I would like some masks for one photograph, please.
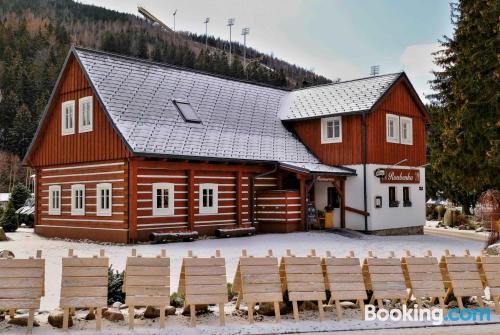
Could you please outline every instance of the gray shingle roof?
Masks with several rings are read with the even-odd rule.
[[[228,159],[278,162],[282,161],[320,163],[318,159],[291,133],[284,126],[278,116],[281,99],[290,92],[282,90],[223,78],[184,69],[153,63],[86,49],[75,48],[75,52],[117,129],[133,151],[138,154],[183,157],[201,157],[209,159]],[[173,104],[172,99],[189,102],[202,120],[201,124],[185,122]]]
[[[401,75],[401,73],[390,74],[371,77],[302,89],[294,91],[288,94],[283,100],[279,115],[281,120],[289,120],[302,119],[326,116],[338,114],[347,114],[370,110],[379,99]]]

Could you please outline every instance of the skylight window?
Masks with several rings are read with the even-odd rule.
[[[192,107],[189,102],[183,102],[175,100],[173,100],[173,103],[186,122],[199,123],[201,123],[201,119],[198,116]]]

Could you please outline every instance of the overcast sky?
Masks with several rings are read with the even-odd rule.
[[[226,26],[228,18],[234,17],[233,38],[242,42],[241,28],[250,27],[250,34],[247,38],[247,45],[266,53],[272,53],[277,57],[314,71],[331,79],[339,78],[346,80],[369,75],[371,65],[380,65],[382,74],[405,70],[420,95],[429,94],[430,90],[427,81],[432,78],[430,71],[434,68],[431,53],[439,48],[437,42],[444,35],[451,35],[452,29],[449,17],[449,0],[379,0],[375,1],[359,0],[146,0],[80,0],[80,2],[93,4],[120,11],[137,14],[137,7],[139,3],[168,25],[173,26],[172,12],[177,8],[176,29],[204,34],[205,30],[204,22],[205,17],[210,17],[209,34],[229,40],[229,32]]]

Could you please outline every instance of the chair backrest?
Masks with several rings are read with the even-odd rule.
[[[453,290],[454,295],[462,297],[465,296],[483,296],[484,291],[476,258],[471,256],[467,249],[464,256],[459,256],[451,255],[449,251],[445,249],[445,254],[441,259],[440,266],[443,270],[443,276],[445,281],[445,285],[449,285]]]
[[[394,252],[390,252],[390,257],[386,258],[380,258],[374,257],[372,252],[369,252],[369,256],[363,261],[363,270],[365,277],[367,289],[372,289],[375,299],[405,299],[407,295],[407,289],[405,279],[402,268],[400,259],[395,257]]]
[[[260,257],[247,256],[246,250],[243,250],[239,262],[235,277],[233,283],[233,291],[242,293],[242,300],[246,302],[269,302],[282,301],[283,299],[281,288],[278,259],[272,255],[272,251],[269,249],[268,256]]]
[[[317,256],[313,249],[308,256],[302,257],[297,257],[291,254],[291,250],[287,250],[287,254],[281,258],[280,269],[280,275],[282,278],[282,290],[288,290],[288,296],[290,301],[312,301],[325,300],[326,298],[325,286],[321,262],[321,258]]]
[[[411,256],[407,250],[407,255],[402,258],[402,264],[406,280],[412,290],[413,295],[416,297],[444,297],[446,294],[442,275],[439,266],[438,258],[432,256],[431,252],[429,251],[426,256],[422,257]]]
[[[489,287],[490,291],[490,295],[495,296],[500,296],[500,256],[480,256],[479,259],[484,277],[485,284]]]
[[[161,306],[170,304],[170,258],[166,257],[166,252],[163,248],[160,255],[155,257],[147,257],[137,256],[135,249],[132,249],[132,256],[127,257],[124,285],[124,291],[126,294],[126,304],[134,306]]]
[[[344,257],[340,258],[332,257],[330,252],[327,252],[326,256],[323,260],[323,270],[325,279],[326,289],[330,290],[332,299],[335,300],[348,300],[367,299],[366,290],[360,262],[359,258],[355,257],[353,252],[349,253],[348,257]]]
[[[7,258],[0,258],[0,309],[38,309],[40,306],[40,300],[44,293],[45,260],[41,258],[41,251],[37,251],[36,258],[23,259]]]
[[[227,282],[226,277],[225,258],[220,256],[220,252],[218,249],[215,257],[194,257],[190,250],[188,254],[188,257],[184,258],[181,267],[181,274],[179,282],[179,293],[185,294],[186,305],[226,303],[228,301]]]
[[[73,254],[73,250],[69,249],[68,257],[62,257],[62,280],[61,285],[60,308],[66,308],[89,307],[107,307],[108,279],[108,273],[109,259],[104,256],[104,250],[100,250],[100,255],[88,258],[80,258]]]

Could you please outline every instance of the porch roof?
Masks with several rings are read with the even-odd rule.
[[[341,166],[332,166],[320,163],[289,162],[284,161],[279,163],[281,167],[297,171],[298,172],[307,173],[317,175],[330,175],[351,176],[355,176],[357,172],[353,169]]]

